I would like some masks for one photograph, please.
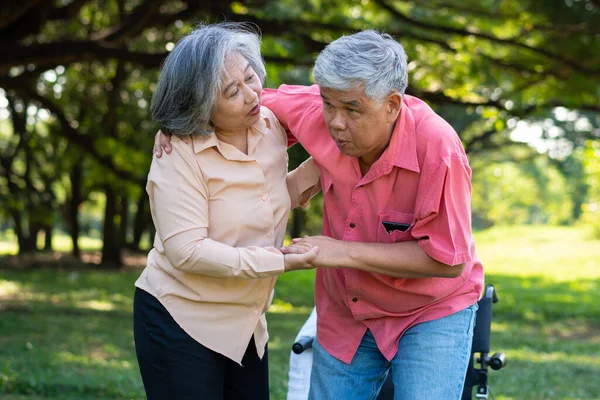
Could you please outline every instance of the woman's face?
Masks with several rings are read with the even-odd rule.
[[[261,96],[262,86],[259,78],[249,63],[243,56],[238,53],[233,53],[227,57],[225,64],[225,70],[222,77],[223,81],[223,90],[217,103],[211,114],[211,120],[215,127],[216,131],[222,134],[233,133],[240,131],[244,131],[257,122],[260,117]]]

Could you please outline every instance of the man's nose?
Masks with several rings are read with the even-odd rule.
[[[335,112],[330,122],[330,127],[336,130],[340,130],[341,131],[345,130],[346,124],[345,126],[345,121],[343,117],[340,112]]]

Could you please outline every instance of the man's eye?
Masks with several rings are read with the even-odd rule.
[[[350,113],[354,113],[358,111],[357,110],[350,108],[345,109]]]

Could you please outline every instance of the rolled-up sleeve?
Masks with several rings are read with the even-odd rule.
[[[320,178],[320,171],[311,156],[295,169],[287,174],[287,185],[291,203],[291,208],[293,209],[300,206],[304,207],[307,205],[311,198],[321,191]]]
[[[208,190],[198,165],[194,160],[192,151],[179,139],[173,138],[173,154],[153,160],[146,189],[150,199],[152,217],[165,255],[174,268],[187,272],[216,277],[231,277],[251,279],[275,276],[284,272],[284,255],[273,247],[233,247],[208,238]]]
[[[447,265],[457,265],[471,260],[471,245],[472,239],[470,198],[471,200],[471,171],[465,157],[459,154],[442,161],[438,164],[422,171],[423,175],[421,179],[425,189],[417,200],[416,221],[411,234],[417,239],[419,244],[429,256]]]

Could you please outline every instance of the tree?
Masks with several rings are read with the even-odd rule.
[[[149,118],[148,106],[159,66],[175,42],[198,22],[248,21],[256,24],[263,32],[263,52],[269,74],[268,85],[274,86],[282,82],[310,84],[310,67],[319,51],[339,35],[370,28],[386,31],[402,42],[409,56],[410,84],[407,92],[423,98],[456,127],[470,155],[488,155],[514,146],[510,131],[521,121],[544,121],[556,107],[591,115],[589,130],[563,130],[561,136],[572,142],[598,139],[598,86],[600,74],[600,4],[595,0],[540,1],[534,0],[141,0],[7,0],[0,7],[0,98],[11,99],[3,109],[10,118],[0,133],[5,142],[0,147],[0,191],[11,194],[5,203],[24,247],[29,230],[42,229],[50,220],[39,221],[33,214],[55,215],[67,221],[77,255],[78,210],[91,192],[105,192],[114,202],[114,218],[105,218],[105,235],[120,238],[113,247],[106,247],[105,258],[118,262],[114,255],[126,244],[130,220],[137,221],[132,240],[138,244],[148,215],[143,188],[155,126]],[[138,216],[129,219],[129,202],[137,202]],[[302,230],[304,219],[300,212],[296,216],[296,233]],[[299,162],[304,155],[292,148],[292,162]],[[40,126],[44,125],[49,137],[42,140]]]

